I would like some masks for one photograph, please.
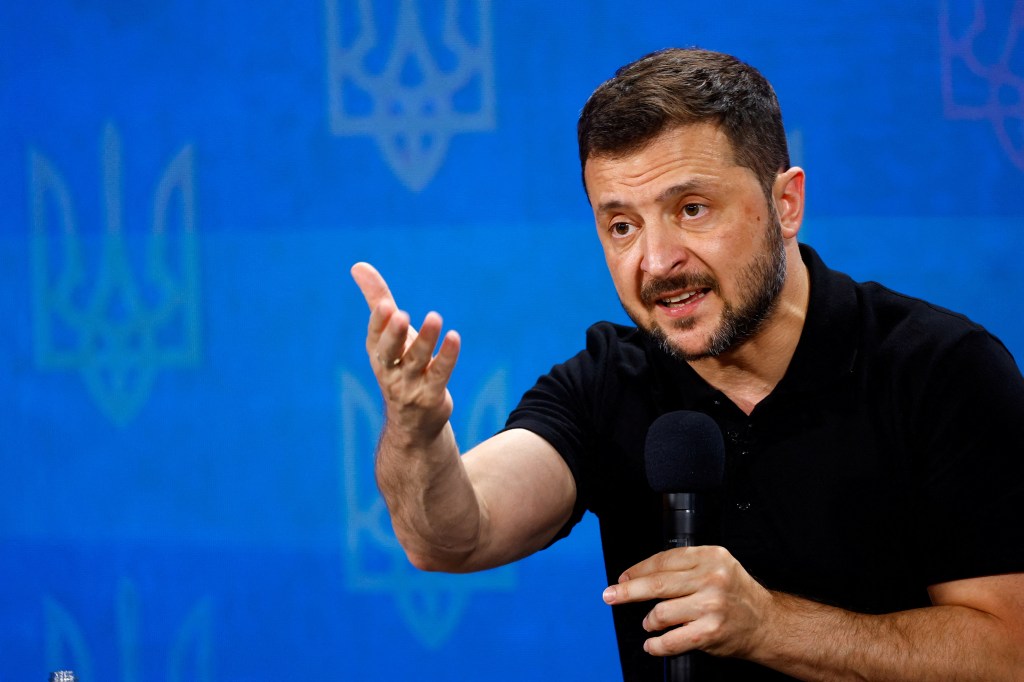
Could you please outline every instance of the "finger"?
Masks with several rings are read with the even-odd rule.
[[[389,301],[392,305],[396,304],[394,298],[386,282],[379,272],[371,264],[364,262],[358,262],[351,267],[350,273],[359,288],[371,311],[376,310],[379,304],[384,301]]]
[[[385,327],[393,314],[398,310],[392,301],[385,300],[380,302],[373,309],[370,316],[367,329],[367,350],[371,352],[375,351]]]
[[[376,359],[386,367],[394,365],[396,360],[400,360],[404,353],[410,332],[409,316],[405,311],[397,310],[390,316],[381,333],[378,341],[373,351],[376,355]]]
[[[619,582],[664,571],[688,570],[715,565],[722,565],[735,563],[735,559],[728,550],[721,546],[709,545],[678,547],[661,552],[650,557],[629,568],[620,575]]]
[[[686,624],[671,629],[655,637],[650,638],[645,641],[643,647],[647,653],[656,656],[672,656],[700,649],[707,637],[706,628],[695,620]]]
[[[694,591],[700,575],[708,567],[729,556],[727,551],[719,547],[677,547],[658,553],[631,567],[621,574],[617,583],[604,591],[603,598],[608,603],[621,603],[679,596]]]
[[[674,598],[661,600],[654,605],[642,620],[642,627],[649,632],[660,632],[674,627],[693,623],[706,615],[710,618],[716,617],[713,613],[715,604],[714,597],[701,593],[695,593]]]
[[[426,377],[428,388],[438,390],[442,387],[447,386],[457,361],[461,345],[461,337],[455,330],[449,330],[446,334],[436,355],[427,368]]]
[[[394,298],[385,280],[373,266],[364,262],[360,262],[353,265],[350,270],[352,277],[360,289],[371,311],[367,336],[367,351],[373,355],[378,344],[381,335],[391,317],[398,308]],[[416,337],[416,330],[408,326],[406,337],[406,342],[410,342]]]
[[[692,570],[683,571],[677,570],[656,573],[625,581],[607,588],[603,594],[604,601],[609,604],[619,604],[680,597],[692,594],[697,590],[696,580]]]
[[[443,326],[443,320],[437,312],[430,312],[426,316],[414,341],[408,345],[402,358],[402,366],[406,371],[417,372],[422,372],[430,362]]]
[[[682,570],[689,570],[698,566],[703,551],[703,547],[678,547],[660,552],[640,562],[629,568],[621,574],[618,580],[621,582],[665,571]]]

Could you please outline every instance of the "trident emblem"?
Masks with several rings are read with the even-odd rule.
[[[42,368],[79,371],[94,399],[107,416],[121,426],[135,416],[148,397],[159,368],[195,365],[198,361],[198,286],[191,146],[185,146],[169,164],[157,186],[153,200],[152,229],[148,235],[124,234],[121,213],[121,141],[115,128],[108,123],[103,134],[103,179],[106,228],[102,234],[78,232],[69,189],[51,163],[36,151],[30,150],[30,171],[34,328],[36,362]],[[142,267],[141,277],[132,273],[130,253]]]
[[[514,569],[508,566],[486,572],[457,575],[419,572],[409,564],[393,533],[384,501],[374,487],[371,453],[382,423],[379,402],[349,373],[341,373],[341,414],[343,501],[348,514],[344,542],[347,585],[352,592],[390,595],[403,619],[420,642],[430,648],[437,648],[449,638],[458,624],[471,595],[476,592],[513,589],[515,581]],[[504,372],[499,370],[484,385],[470,411],[466,431],[472,443],[500,427],[504,420],[506,387]]]
[[[179,627],[167,657],[167,681],[172,682],[208,682],[213,679],[212,668],[212,605],[209,598],[202,598],[194,604]],[[46,636],[47,667],[51,670],[70,664],[82,681],[97,679],[94,675],[94,659],[83,630],[70,612],[53,597],[45,596],[44,601]],[[137,682],[145,678],[140,674],[141,633],[139,595],[135,583],[126,577],[119,581],[116,598],[116,631],[115,635],[121,668],[122,682]]]
[[[1015,0],[1006,21],[998,20],[991,27],[987,25],[985,4],[980,0],[974,0],[971,20],[957,37],[953,37],[950,4],[943,1],[940,14],[940,29],[942,81],[942,91],[946,114],[950,119],[971,120],[988,120],[1008,157],[1019,169],[1024,170],[1024,148],[1017,133],[1024,124],[1024,73],[1014,73],[1015,56],[1019,51],[1020,38],[1024,28],[1024,0]],[[1004,41],[1001,49],[992,59],[983,59],[976,43],[985,31],[1004,30]],[[968,103],[958,101],[957,90],[974,93],[973,100]]]
[[[476,0],[477,44],[470,44],[459,28],[459,0],[445,0],[442,41],[447,52],[454,56],[454,67],[443,70],[429,48],[418,14],[416,0],[400,0],[393,45],[382,68],[372,71],[368,62],[378,44],[377,26],[370,0],[358,0],[358,28],[355,40],[344,47],[341,38],[354,32],[343,20],[338,4],[346,0],[326,0],[328,90],[329,112],[332,133],[339,136],[362,135],[373,137],[392,171],[412,191],[421,191],[436,174],[445,156],[450,138],[457,133],[491,130],[495,127],[493,69],[491,62],[489,0]]]

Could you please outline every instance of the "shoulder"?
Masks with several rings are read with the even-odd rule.
[[[964,438],[975,438],[979,429],[994,433],[1001,433],[1015,443],[1024,443],[1024,379],[1013,355],[997,337],[967,316],[921,299],[896,292],[876,283],[864,283],[858,287],[861,296],[862,336],[859,351],[865,385],[873,387],[879,409],[886,405],[908,418],[908,426],[916,435],[914,442],[926,441],[922,434],[930,433],[950,444],[957,441],[954,431],[964,431]],[[927,444],[929,448],[938,448],[943,444],[933,441]],[[968,442],[957,442],[961,448],[968,449]]]
[[[865,282],[857,285],[859,305],[865,334],[864,341],[900,361],[939,362],[942,358],[964,360],[977,356],[986,361],[993,356],[1002,356],[1012,361],[1012,357],[1003,343],[983,326],[963,314],[917,297],[898,292],[876,282]]]
[[[550,373],[556,375],[568,372],[575,374],[582,372],[587,374],[626,371],[626,373],[640,371],[647,363],[647,340],[644,334],[634,327],[604,321],[592,324],[586,331],[584,348],[568,359],[554,366]]]
[[[522,397],[516,412],[529,408],[548,415],[559,414],[577,424],[587,424],[596,431],[604,431],[609,425],[611,415],[629,405],[647,404],[658,374],[652,367],[652,356],[658,354],[646,334],[634,327],[603,321],[591,325],[586,331],[584,348],[568,359],[553,366],[538,378],[533,386]]]
[[[818,325],[829,329],[834,333],[850,334],[846,342],[856,337],[863,344],[880,347],[889,346],[896,350],[950,348],[971,335],[987,336],[999,344],[983,327],[962,314],[921,298],[897,291],[876,281],[857,281],[845,273],[830,269],[810,246],[801,245],[801,253],[811,275],[811,312]]]
[[[856,284],[862,309],[872,312],[872,316],[878,323],[890,326],[895,332],[928,329],[938,334],[957,336],[972,332],[984,330],[982,326],[964,315],[921,298],[896,291],[878,282],[868,281]]]
[[[591,325],[586,331],[586,345],[584,353],[606,360],[629,364],[642,364],[646,355],[646,340],[643,334],[635,327],[603,321]]]
[[[811,274],[811,303],[802,343],[816,350],[815,367],[825,362],[816,356],[835,358],[837,366],[861,376],[866,386],[881,392],[876,395],[895,400],[908,399],[918,403],[922,395],[936,391],[961,393],[965,383],[988,388],[998,383],[1013,396],[1024,386],[1016,362],[1004,344],[983,326],[965,315],[919,297],[900,292],[874,281],[858,282],[845,273],[829,269],[811,248],[802,245],[801,252]]]

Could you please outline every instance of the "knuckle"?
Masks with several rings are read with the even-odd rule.
[[[682,642],[686,644],[687,648],[692,649],[702,649],[707,645],[708,639],[704,631],[693,625],[688,625],[686,631],[682,636]]]
[[[708,617],[706,624],[706,631],[710,639],[718,639],[725,633],[725,617],[720,613],[714,613]]]
[[[721,546],[710,546],[708,550],[712,558],[718,561],[724,561],[731,556],[727,549]]]
[[[700,647],[706,649],[711,648],[727,639],[728,635],[725,624],[724,618],[718,617],[710,617],[705,621],[703,631],[700,636]]]
[[[707,580],[709,585],[716,588],[723,589],[729,585],[731,580],[731,572],[725,567],[721,566],[717,566],[708,573]]]
[[[664,629],[666,622],[664,611],[665,611],[664,602],[661,602],[653,607],[649,612],[647,616],[647,623],[652,630],[660,630]]]
[[[687,651],[700,648],[700,636],[695,626],[691,624],[670,630],[658,638],[658,651],[650,650],[650,653],[663,656],[673,655]]]
[[[651,588],[655,596],[664,596],[667,590],[668,586],[665,574],[659,573],[651,577]]]
[[[649,654],[657,656],[664,656],[670,654],[670,649],[666,640],[666,635],[662,635],[663,636],[649,638],[645,643],[645,649]]]
[[[707,616],[712,620],[719,619],[726,608],[726,601],[719,593],[706,597],[702,611]]]

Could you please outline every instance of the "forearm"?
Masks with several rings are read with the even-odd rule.
[[[570,517],[575,501],[575,481],[563,458],[542,437],[520,429],[504,431],[476,446],[462,458],[450,424],[453,404],[447,385],[458,356],[461,340],[453,330],[441,337],[442,321],[438,313],[428,313],[418,334],[410,325],[407,312],[399,311],[382,276],[368,263],[356,263],[351,271],[371,310],[365,347],[385,402],[385,422],[378,445],[376,461],[377,484],[389,509],[395,534],[414,565],[425,570],[463,572],[492,568],[513,561],[545,546]]]
[[[452,428],[448,423],[435,435],[426,438],[406,433],[387,419],[378,444],[375,469],[378,486],[389,509],[395,534],[411,562],[420,569],[453,572],[462,570],[479,543],[481,523],[479,502],[462,462]]]
[[[763,664],[804,680],[976,680],[990,682],[1020,678],[1023,665],[1019,637],[1015,637],[1009,625],[990,614],[965,606],[937,606],[883,615],[864,615],[818,604],[785,594],[773,593],[773,615],[762,632],[766,636],[749,657]]]

